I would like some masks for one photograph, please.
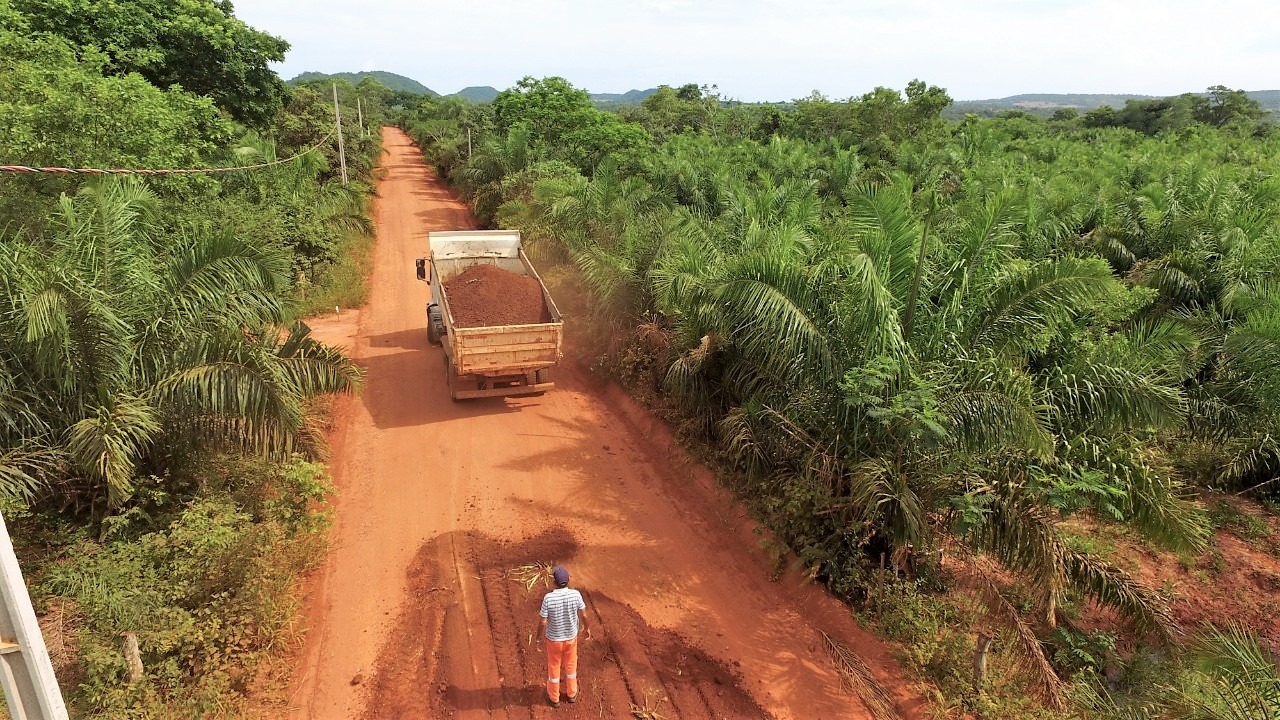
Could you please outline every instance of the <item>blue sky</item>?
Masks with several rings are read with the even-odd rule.
[[[984,99],[1028,92],[1175,94],[1220,84],[1252,90],[1280,88],[1280,3],[1245,0],[983,0],[978,2],[785,0],[456,0],[447,3],[430,0],[242,0],[235,13],[255,27],[286,38],[294,48],[277,70],[287,78],[304,71],[387,70],[411,77],[439,92],[449,93],[474,84],[506,88],[525,75],[559,75],[593,92],[615,92],[691,82],[717,85],[725,96],[746,101],[795,99],[816,90],[834,99],[859,95],[879,85],[902,89],[914,77],[946,88],[954,99]]]

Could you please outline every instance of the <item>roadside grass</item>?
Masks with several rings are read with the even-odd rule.
[[[1020,718],[1028,720],[1065,720],[1081,717],[1069,711],[1055,711],[1044,706],[1027,691],[1032,682],[1018,670],[1014,638],[1008,630],[986,618],[976,598],[964,592],[936,592],[919,581],[892,581],[871,586],[866,599],[854,612],[859,622],[895,645],[899,661],[928,684],[917,689],[931,701],[929,710],[933,718]],[[977,630],[983,630],[994,637],[987,660],[986,680],[980,693],[973,688],[973,670]]]
[[[372,265],[375,236],[361,233],[349,233],[338,249],[335,262],[317,266],[311,277],[304,277],[295,284],[294,292],[295,300],[291,307],[291,320],[305,317],[324,312],[332,312],[335,306],[342,308],[355,308],[364,305],[368,294],[368,278]]]
[[[1223,498],[1209,505],[1209,518],[1215,528],[1227,530],[1243,541],[1248,542],[1253,542],[1266,537],[1270,534],[1271,530],[1268,524],[1264,519]]]

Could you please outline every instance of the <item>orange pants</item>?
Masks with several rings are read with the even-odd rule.
[[[576,697],[578,692],[577,665],[578,646],[576,637],[566,641],[552,641],[544,638],[546,646],[548,664],[547,695],[554,702],[559,702],[560,695],[561,666],[563,661],[564,678],[566,682],[565,695],[570,698]]]

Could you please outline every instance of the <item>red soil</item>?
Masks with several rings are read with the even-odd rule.
[[[543,297],[541,285],[534,277],[513,273],[489,264],[477,264],[443,282],[455,326],[463,328],[550,323],[552,319]]]
[[[1206,626],[1224,627],[1230,623],[1236,623],[1257,633],[1265,644],[1280,652],[1280,588],[1280,522],[1255,504],[1237,498],[1208,496],[1208,503],[1227,502],[1258,519],[1263,531],[1259,536],[1243,539],[1228,529],[1220,529],[1215,534],[1209,550],[1194,557],[1156,549],[1132,540],[1117,540],[1114,559],[1150,588],[1158,591],[1168,599],[1173,618],[1184,630],[1196,631]]]
[[[665,718],[871,718],[861,699],[847,690],[822,648],[821,631],[859,653],[908,719],[922,717],[921,703],[884,647],[855,624],[848,610],[824,591],[788,574],[777,582],[744,510],[673,443],[667,430],[615,389],[597,383],[570,364],[561,368],[556,390],[538,398],[496,398],[455,404],[448,398],[440,349],[427,345],[424,330],[427,289],[412,276],[413,260],[424,255],[428,231],[473,228],[468,212],[429,171],[406,135],[384,129],[386,178],[379,184],[375,218],[379,231],[369,297],[353,337],[338,323],[335,334],[367,369],[367,386],[359,397],[339,399],[332,445],[336,519],[329,556],[310,589],[307,639],[292,693],[292,718],[624,718],[647,706]],[[529,637],[536,628],[540,589],[529,592],[507,572],[532,562],[564,562],[587,600],[594,638],[581,649],[582,702],[554,710],[539,701],[546,670]]]

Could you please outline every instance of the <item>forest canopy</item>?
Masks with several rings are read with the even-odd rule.
[[[188,92],[208,97],[237,121],[258,129],[266,126],[280,110],[288,94],[285,83],[268,65],[283,61],[289,46],[285,40],[254,29],[234,16],[231,2],[224,0],[186,0],[100,3],[93,0],[4,0],[23,16],[27,30],[64,39],[81,59],[98,64],[104,75],[123,76],[136,73],[161,90],[179,86]]]

